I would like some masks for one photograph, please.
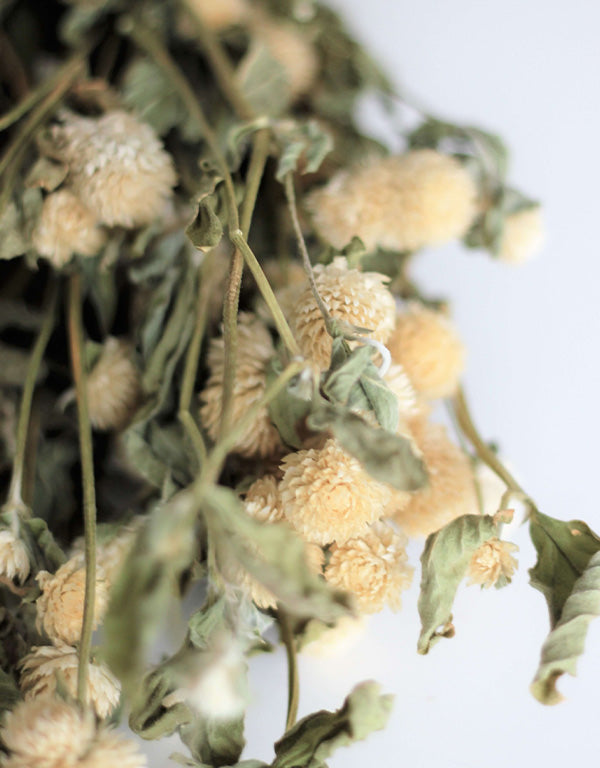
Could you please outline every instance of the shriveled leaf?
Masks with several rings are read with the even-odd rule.
[[[181,726],[190,723],[194,717],[193,713],[185,703],[177,703],[169,707],[163,705],[164,698],[173,690],[171,677],[162,665],[146,675],[141,684],[136,689],[129,718],[129,726],[134,733],[147,740],[155,740],[171,735]]]
[[[409,440],[386,430],[372,426],[359,416],[340,406],[329,404],[323,404],[308,417],[308,426],[317,431],[331,430],[343,448],[358,459],[368,473],[378,481],[387,483],[400,490],[414,491],[422,487],[427,483],[427,472],[422,461],[414,452]]]
[[[197,213],[193,221],[186,229],[186,234],[196,248],[207,249],[215,247],[221,240],[223,233],[223,227],[222,223],[214,209],[214,203],[211,196],[207,196],[200,200]]]
[[[444,636],[448,637],[454,634],[452,623],[452,605],[459,585],[466,573],[473,554],[486,540],[497,536],[498,525],[492,516],[465,515],[456,519],[428,537],[421,557],[422,575],[418,607],[422,627],[418,643],[418,652],[425,655],[434,643]]]
[[[278,116],[288,104],[290,99],[290,93],[289,80],[284,68],[270,53],[267,46],[255,40],[241,65],[239,81],[239,86],[247,102],[257,115]]]
[[[198,716],[193,723],[182,727],[180,731],[181,739],[189,748],[194,758],[201,763],[217,768],[221,766],[230,766],[238,761],[245,744],[243,718],[238,718],[233,720],[211,719]]]
[[[32,558],[32,565],[35,570],[44,569],[54,573],[66,560],[66,556],[55,540],[45,520],[38,517],[32,517],[21,522],[21,534],[25,540]]]
[[[561,675],[567,673],[574,676],[576,672],[577,661],[583,652],[589,623],[594,618],[600,615],[600,552],[596,552],[590,559],[584,571],[574,584],[571,592],[563,606],[560,619],[546,639],[541,649],[541,661],[531,686],[531,692],[541,703],[550,705],[559,703],[563,698],[556,688],[556,682]]]
[[[162,426],[155,420],[150,420],[134,424],[122,434],[121,438],[125,452],[131,464],[146,480],[157,488],[162,488],[168,476],[172,476],[182,485],[189,481],[195,467],[185,449],[185,443],[182,427],[178,423]]]
[[[282,183],[287,174],[295,172],[306,173],[312,173],[317,171],[326,156],[333,147],[333,140],[331,135],[317,120],[311,120],[300,122],[288,120],[274,124],[274,134],[280,146],[280,153],[276,177]]]
[[[347,342],[339,336],[332,341],[332,355],[329,371],[323,375],[322,388],[323,394],[333,402],[347,405],[351,397],[352,391],[358,383],[361,377],[371,361],[372,352],[370,348],[365,346],[350,351]]]
[[[324,710],[305,717],[286,733],[282,739],[275,744],[276,758],[271,768],[326,768],[325,762],[336,749],[364,739],[374,731],[383,729],[387,724],[393,703],[393,695],[380,695],[380,687],[376,682],[368,681],[356,686],[346,699],[342,708],[334,712]]]
[[[188,492],[181,492],[153,512],[142,529],[112,590],[108,611],[104,623],[107,662],[122,682],[125,691],[129,693],[137,683],[145,666],[146,655],[164,621],[164,617],[182,572],[191,565],[196,549],[195,523],[196,511],[193,496]]]
[[[395,431],[398,426],[399,416],[399,411],[398,400],[386,383],[380,376],[377,368],[371,361],[362,375],[359,383],[369,403],[370,407],[382,428],[391,432]]]
[[[283,441],[288,445],[295,448],[301,448],[303,444],[302,430],[304,422],[312,407],[312,384],[300,375],[290,381],[288,385],[269,404],[268,410],[271,420],[276,427]],[[284,367],[281,360],[277,357],[273,357],[267,369],[267,387],[282,373]]]
[[[600,539],[584,522],[576,520],[567,522],[555,519],[536,511],[530,518],[530,534],[537,553],[537,562],[529,572],[531,585],[544,594],[549,607],[551,628],[555,626],[560,619],[565,602],[573,590],[575,582],[584,572],[592,556],[600,550]]]
[[[297,616],[313,616],[329,622],[350,612],[348,600],[345,594],[332,588],[308,568],[305,552],[305,544],[286,523],[263,524],[249,517],[234,492],[224,487],[214,486],[207,495],[205,514],[210,515],[210,528],[218,537],[217,546],[226,556],[233,556],[259,581],[272,591],[278,600],[291,613]]]

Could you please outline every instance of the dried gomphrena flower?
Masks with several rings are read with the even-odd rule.
[[[409,536],[426,536],[442,527],[456,518],[466,514],[472,514],[477,508],[477,502],[473,472],[469,459],[448,437],[444,427],[419,418],[411,421],[411,431],[416,444],[420,450],[428,473],[428,485],[410,494],[409,502],[393,512],[393,517]]]
[[[266,386],[267,365],[274,353],[274,346],[268,330],[262,321],[250,313],[240,313],[238,329],[238,347],[237,366],[233,394],[232,423],[237,422],[264,394]],[[205,387],[200,396],[201,404],[200,415],[202,423],[211,438],[216,441],[219,432],[222,409],[222,390],[225,371],[224,338],[211,339],[208,354],[208,363],[210,370],[210,375]],[[266,407],[261,409],[255,421],[238,440],[232,451],[244,456],[268,456],[277,452],[281,447],[281,441],[277,430],[271,421]]]
[[[69,114],[62,125],[55,126],[52,133],[53,141],[52,154],[67,164],[69,170],[68,183],[83,204],[95,214],[102,223],[111,226],[135,227],[149,224],[167,212],[176,178],[173,162],[151,127],[125,111],[113,111],[97,118],[88,118]]]
[[[388,340],[388,345],[393,361],[401,365],[419,394],[428,399],[453,396],[457,388],[464,368],[465,349],[457,333],[450,321],[442,314],[426,308],[414,302],[408,309],[397,316],[395,329]]]
[[[498,257],[503,261],[513,264],[521,264],[531,259],[539,252],[543,245],[545,236],[541,208],[537,206],[512,213],[506,217],[500,251]]]
[[[479,584],[483,587],[488,588],[496,584],[502,585],[510,582],[518,563],[511,553],[519,550],[518,546],[510,542],[503,541],[496,538],[491,538],[485,542],[475,551],[469,565],[468,584]]]
[[[394,298],[385,284],[389,279],[383,274],[349,269],[345,257],[337,257],[328,266],[318,265],[314,268],[315,280],[318,292],[331,317],[347,325],[370,330],[369,337],[385,345],[394,327],[396,311]],[[332,347],[332,339],[326,328],[324,319],[308,284],[298,297],[293,310],[293,328],[303,354],[324,371],[329,367]]]
[[[0,575],[4,575],[11,580],[18,579],[22,584],[27,578],[30,571],[30,564],[28,552],[23,542],[9,529],[0,530]]]
[[[401,608],[401,592],[410,586],[414,570],[408,563],[408,557],[406,553],[406,538],[397,534],[388,524],[380,522],[373,524],[363,535],[351,539],[342,544],[333,544],[330,550],[330,558],[325,570],[325,577],[332,585],[349,592],[355,597],[359,611],[366,613],[373,613],[382,610],[386,604],[395,611]]]
[[[279,486],[282,505],[287,520],[306,540],[324,545],[334,542],[344,542],[354,536],[359,536],[367,530],[367,526],[382,517],[390,496],[389,488],[371,478],[362,467],[359,461],[344,451],[334,439],[328,439],[322,448],[296,451],[283,458],[281,467],[284,473]]]
[[[76,648],[67,645],[34,647],[21,661],[19,665],[21,670],[20,687],[25,699],[36,698],[55,695],[58,681],[64,686],[69,695],[75,698],[77,694],[77,677],[79,658]],[[99,718],[104,719],[116,708],[120,699],[120,684],[104,664],[90,662],[88,668],[87,693],[87,704],[91,706]]]
[[[100,227],[95,215],[67,188],[49,194],[44,200],[40,218],[32,236],[32,243],[39,254],[49,259],[56,268],[63,266],[76,254],[84,256],[94,256],[100,251],[106,240],[106,232]]]
[[[87,393],[89,416],[91,422],[94,427],[101,430],[118,430],[127,425],[139,404],[141,397],[141,384],[139,371],[134,362],[131,347],[127,342],[110,336],[105,342],[97,360],[87,379]]]
[[[81,562],[81,558],[76,556],[63,565],[53,574],[43,570],[38,572],[36,579],[42,591],[36,602],[37,613],[36,626],[39,632],[43,630],[53,643],[60,644],[74,645],[79,642],[82,628],[85,592],[85,570]],[[108,588],[102,569],[98,567],[96,577],[94,628],[96,628],[105,612],[108,602]]]
[[[188,15],[194,16],[209,29],[215,32],[219,32],[235,25],[245,23],[251,11],[249,3],[245,0],[184,0],[177,16],[177,32],[186,37],[193,37],[195,33],[195,27]]]
[[[468,172],[458,160],[430,149],[419,149],[401,155],[375,159],[368,163],[336,174],[326,186],[309,194],[306,203],[312,214],[314,224],[321,237],[337,248],[343,248],[355,236],[359,236],[370,251],[379,246],[392,250],[408,251],[439,244],[461,237],[467,232],[476,214],[477,191],[475,183]]]

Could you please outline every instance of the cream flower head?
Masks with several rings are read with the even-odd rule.
[[[506,217],[504,224],[504,231],[499,256],[501,260],[515,265],[524,263],[538,254],[544,244],[545,236],[541,207],[537,206],[512,213]]]
[[[258,479],[249,487],[244,500],[244,507],[247,513],[256,520],[267,523],[277,522],[285,519],[281,504],[277,482],[276,478],[272,475],[267,475]]]
[[[416,444],[420,450],[428,473],[429,483],[424,487],[412,493],[408,503],[389,512],[409,536],[426,536],[442,527],[456,518],[466,514],[472,514],[477,507],[477,503],[473,473],[468,457],[448,438],[445,428],[420,418],[411,421],[411,430]]]
[[[306,540],[324,545],[334,542],[342,543],[354,536],[360,535],[367,529],[367,525],[382,517],[390,496],[390,489],[371,478],[362,467],[359,461],[344,451],[334,439],[328,439],[322,449],[299,450],[284,457],[281,467],[284,473],[279,487],[282,505],[287,520]]]
[[[255,316],[249,313],[240,313],[238,329],[238,346],[237,367],[233,397],[233,423],[237,422],[264,394],[266,387],[266,372],[267,364],[274,353],[273,343],[267,327]],[[210,375],[205,387],[200,396],[201,404],[200,415],[202,424],[212,439],[217,440],[222,410],[222,390],[224,374],[224,338],[211,339],[208,354],[208,363],[210,370]],[[278,431],[271,422],[267,408],[262,408],[256,420],[239,439],[232,450],[243,456],[268,456],[278,451],[282,445]]]
[[[80,557],[75,557],[65,563],[53,575],[46,571],[39,571],[36,577],[42,593],[36,602],[37,612],[36,626],[39,632],[44,631],[53,643],[60,644],[74,645],[79,642],[82,627],[85,589],[85,571],[82,566]],[[96,628],[106,609],[108,602],[108,593],[107,582],[100,566],[97,570],[96,587],[94,628]]]
[[[349,269],[345,257],[337,257],[328,266],[318,265],[314,268],[315,279],[318,291],[332,318],[350,325],[371,330],[370,338],[385,344],[394,328],[396,312],[394,298],[385,285],[388,279],[385,275],[372,272],[363,273],[356,269]],[[308,284],[296,301],[293,312],[293,325],[298,342],[304,355],[325,371],[330,366],[332,340],[326,329],[324,320]]]
[[[58,678],[64,684],[68,693],[75,699],[77,692],[77,674],[79,659],[76,649],[67,645],[33,647],[31,652],[20,661],[21,672],[20,687],[25,699],[38,698],[42,696],[55,696]],[[97,716],[102,719],[106,718],[118,705],[120,697],[120,684],[104,664],[90,663],[88,669],[87,703],[92,706]]]
[[[409,566],[406,551],[406,538],[400,536],[387,524],[380,522],[370,527],[365,533],[342,544],[333,544],[330,551],[330,559],[325,570],[325,579],[333,585],[354,595],[359,609],[362,613],[372,613],[380,611],[387,604],[394,610],[401,608],[401,592],[410,586],[413,574],[413,567]]]
[[[388,346],[394,362],[402,365],[418,393],[429,399],[452,396],[455,392],[464,368],[465,351],[462,343],[450,321],[442,314],[413,302],[406,311],[397,315],[396,328],[389,338]]]
[[[90,421],[95,428],[102,430],[119,430],[127,425],[141,399],[141,387],[140,374],[134,362],[131,348],[128,343],[110,336],[105,342],[99,357],[87,379],[87,394]]]
[[[90,750],[84,758],[77,763],[77,768],[115,768],[147,768],[147,759],[139,750],[137,743],[124,737],[120,733],[108,728],[99,730]]]
[[[79,708],[56,697],[44,697],[24,700],[5,716],[4,723],[0,733],[3,742],[11,755],[2,762],[3,767],[14,768],[69,768],[81,765],[81,761],[88,752],[94,739],[95,727],[93,717],[82,712]]]
[[[307,196],[307,205],[312,213],[314,224],[320,236],[337,248],[342,248],[355,236],[359,236],[370,251],[379,246],[392,250],[408,251],[439,244],[461,237],[467,232],[477,212],[476,204],[477,192],[474,181],[458,160],[430,149],[418,149],[402,155],[374,159],[367,164],[336,174],[327,185]]]
[[[69,189],[62,189],[48,195],[44,201],[39,221],[32,235],[33,245],[40,255],[48,258],[55,267],[63,267],[75,253],[85,256],[94,256],[99,252],[106,240],[106,234],[100,227],[94,214],[83,205],[78,198]]]
[[[188,13],[195,16],[209,29],[216,32],[226,29],[231,26],[242,23],[246,20],[250,12],[250,7],[247,0],[200,0],[184,0],[183,4],[185,13],[180,13],[177,19],[177,28],[179,33],[187,37],[192,37],[195,33],[193,25],[187,17]]]
[[[518,564],[516,559],[510,553],[519,550],[518,546],[510,542],[503,541],[496,538],[491,538],[485,542],[475,551],[469,565],[468,576],[468,584],[479,584],[486,588],[493,586],[502,578],[505,583],[510,581]]]
[[[23,542],[8,529],[0,530],[0,574],[12,580],[17,579],[22,583],[27,579],[30,571],[30,564],[28,552]]]
[[[136,227],[148,224],[163,215],[172,196],[172,190],[177,180],[172,160],[151,127],[125,111],[112,111],[98,118],[85,118],[70,114],[62,125],[53,129],[53,154],[68,165],[69,171],[68,181],[83,204],[97,215],[101,222],[110,226]]]

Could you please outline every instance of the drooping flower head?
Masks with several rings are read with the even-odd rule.
[[[75,253],[84,256],[95,256],[105,243],[106,235],[98,223],[96,216],[69,190],[65,188],[52,193],[45,198],[42,208],[40,219],[32,236],[33,245],[40,255],[48,258],[55,267],[64,266]]]
[[[518,563],[511,553],[519,550],[518,546],[510,542],[503,541],[496,538],[491,538],[485,542],[475,551],[469,565],[468,576],[468,584],[479,584],[486,588],[490,587],[498,583],[509,583]]]
[[[54,146],[52,152],[69,167],[68,182],[81,202],[96,215],[101,222],[110,226],[136,227],[150,223],[164,214],[176,182],[176,176],[172,160],[151,127],[125,111],[112,111],[96,119],[69,115],[63,124],[53,129]]]
[[[464,368],[465,349],[450,321],[442,314],[412,302],[407,310],[398,314],[396,321],[396,327],[389,339],[388,346],[394,362],[402,365],[418,393],[429,399],[452,396],[455,392]]]
[[[385,344],[394,328],[396,312],[394,298],[385,285],[388,279],[385,275],[372,272],[363,273],[356,269],[349,269],[345,257],[337,257],[328,266],[318,265],[314,268],[315,279],[319,295],[332,318],[348,325],[370,330],[369,337]],[[295,334],[303,354],[322,369],[326,370],[330,363],[332,340],[326,329],[324,320],[310,288],[307,284],[295,303],[293,313],[293,325]]]
[[[285,516],[294,528],[308,541],[324,545],[334,542],[340,543],[365,532],[369,523],[374,522],[383,516],[385,507],[390,497],[390,489],[371,478],[362,467],[359,461],[344,451],[334,439],[328,439],[323,448],[303,450],[287,455],[282,461],[283,478],[280,483],[280,496]]]
[[[20,663],[21,672],[20,687],[25,699],[55,696],[58,679],[74,699],[77,694],[77,674],[79,657],[75,648],[66,645],[33,647],[30,653],[25,656]],[[92,706],[99,719],[104,719],[118,706],[120,695],[120,684],[104,664],[90,662],[88,668],[87,703]]]
[[[240,313],[238,331],[238,351],[236,376],[234,385],[232,419],[235,424],[263,395],[266,388],[266,365],[274,353],[273,342],[266,326],[256,317],[249,313]],[[203,426],[213,440],[217,440],[222,410],[222,391],[224,375],[224,338],[211,339],[208,355],[208,363],[210,370],[210,376],[200,396],[201,404],[200,415]],[[233,450],[243,456],[268,456],[276,452],[281,446],[279,434],[270,419],[267,408],[262,408],[256,420],[239,439]]]
[[[333,585],[354,595],[359,609],[362,613],[373,613],[382,610],[385,604],[397,611],[401,606],[401,592],[409,587],[412,580],[413,568],[409,566],[406,551],[406,538],[399,535],[388,524],[380,522],[373,525],[361,536],[349,540],[343,544],[335,544],[331,547],[330,558],[325,570],[325,578]]]
[[[476,214],[477,187],[466,169],[454,158],[429,149],[418,149],[402,155],[374,159],[370,162],[335,175],[325,187],[312,193],[307,199],[307,205],[312,213],[314,224],[321,237],[337,248],[342,248],[355,236],[359,236],[369,250],[379,247],[400,251],[408,251],[439,244],[461,237],[467,232]]]
[[[128,343],[110,336],[105,342],[99,357],[87,380],[87,394],[90,421],[95,428],[102,430],[121,430],[130,420],[141,397],[140,373],[134,362],[131,348]]]

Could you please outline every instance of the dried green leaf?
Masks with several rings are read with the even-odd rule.
[[[206,499],[205,514],[210,516],[210,528],[217,539],[216,546],[225,556],[234,557],[259,581],[272,591],[278,600],[291,613],[297,616],[313,616],[329,623],[350,612],[348,599],[345,594],[334,589],[310,570],[307,564],[304,542],[286,523],[275,523],[266,525],[255,520],[247,514],[234,492],[222,486],[214,486],[208,493]]]
[[[179,423],[161,425],[155,420],[148,420],[131,425],[121,436],[123,448],[130,463],[149,483],[157,488],[162,488],[168,477],[173,477],[181,487],[191,480],[193,473],[196,469],[195,457],[186,450],[186,443],[183,430]]]
[[[530,535],[536,550],[538,559],[534,567],[529,572],[531,585],[544,594],[549,607],[551,628],[555,626],[561,618],[563,607],[567,599],[572,592],[576,581],[584,572],[592,556],[600,550],[600,538],[582,521],[560,521],[536,511],[532,515],[530,521]]]
[[[284,68],[270,53],[268,47],[255,39],[241,66],[239,82],[239,86],[248,104],[257,115],[277,116],[288,106],[290,99],[290,93],[289,80]]]
[[[312,383],[300,375],[291,380],[287,386],[269,404],[268,409],[271,420],[276,427],[283,441],[288,445],[295,448],[301,448],[303,444],[302,429],[304,422],[312,407]],[[267,371],[267,387],[282,373],[284,366],[280,358],[276,356],[271,359]]]
[[[45,520],[37,516],[21,521],[21,534],[28,548],[32,565],[32,571],[43,569],[53,573],[67,560],[63,551],[57,543]]]
[[[195,718],[189,707],[183,703],[177,703],[167,708],[163,706],[163,701],[167,695],[173,691],[173,683],[168,670],[162,665],[147,674],[136,691],[129,718],[129,726],[134,733],[147,740],[156,740],[173,734],[178,728],[191,722]]]
[[[387,483],[396,489],[410,491],[419,489],[427,483],[427,475],[425,467],[421,459],[417,457],[409,440],[401,436],[380,428],[372,426],[359,416],[338,405],[323,403],[307,419],[308,426],[316,431],[330,430],[343,448],[358,459],[368,473],[378,481]]]
[[[498,525],[492,516],[465,515],[456,519],[428,537],[421,557],[422,575],[418,605],[422,628],[418,643],[418,652],[425,655],[434,643],[444,636],[448,637],[454,634],[452,623],[452,606],[457,589],[466,573],[473,554],[484,542],[498,535]]]
[[[107,662],[122,682],[125,693],[134,691],[145,665],[146,655],[164,621],[164,617],[181,575],[192,563],[196,549],[195,523],[196,511],[193,495],[188,491],[182,491],[152,513],[141,530],[113,589],[104,624]]]
[[[206,196],[199,201],[197,213],[193,221],[186,229],[186,234],[196,248],[203,249],[209,249],[215,247],[220,241],[223,235],[223,225],[219,217],[215,212],[212,196]]]
[[[596,552],[590,559],[584,571],[574,584],[571,592],[564,603],[560,618],[546,639],[542,647],[540,664],[531,686],[531,692],[541,703],[550,705],[559,703],[564,697],[556,690],[557,679],[565,673],[575,676],[577,660],[583,654],[589,622],[600,614],[600,552]]]
[[[380,694],[380,687],[376,682],[369,681],[356,686],[346,699],[342,708],[334,712],[324,710],[305,717],[289,730],[275,745],[276,758],[271,768],[326,768],[325,762],[336,749],[364,739],[374,731],[383,729],[387,725],[393,702],[393,696]]]
[[[230,766],[238,761],[245,744],[243,718],[228,720],[197,717],[191,725],[183,726],[180,730],[180,735],[182,740],[189,748],[195,760],[213,767]]]
[[[287,120],[276,123],[273,127],[275,136],[280,146],[280,152],[276,178],[282,183],[287,174],[296,172],[305,173],[312,173],[317,171],[326,156],[333,147],[333,139],[330,133],[316,120],[298,121]]]

